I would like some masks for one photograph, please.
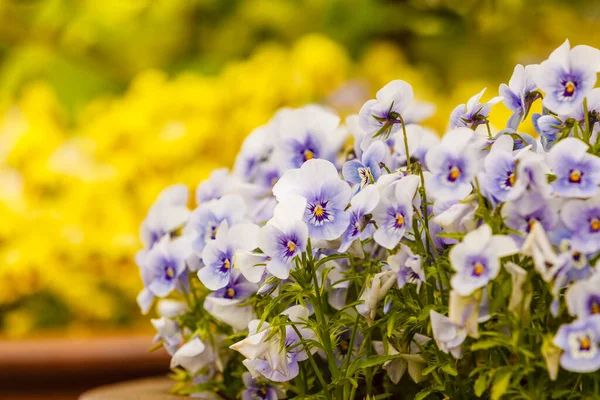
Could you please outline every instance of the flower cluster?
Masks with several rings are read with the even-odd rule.
[[[401,80],[391,81],[343,123],[333,111],[316,105],[280,110],[269,123],[253,131],[243,144],[232,171],[217,170],[195,190],[196,209],[188,210],[188,191],[183,185],[171,186],[160,195],[141,227],[144,247],[136,257],[145,286],[137,300],[145,313],[158,298],[157,338],[173,356],[182,393],[216,397],[271,398],[315,395],[327,398],[350,399],[402,393],[407,398],[470,398],[488,393],[495,400],[506,394],[524,398],[599,394],[599,374],[581,374],[600,370],[600,281],[594,265],[600,254],[600,148],[596,74],[600,69],[600,51],[586,46],[570,47],[568,40],[539,65],[517,66],[509,82],[499,87],[500,96],[482,103],[483,91],[452,111],[448,130],[442,137],[418,124],[433,108],[414,99],[412,86]],[[504,129],[494,132],[488,118],[500,101],[513,112]],[[537,139],[518,130],[522,122],[531,116],[540,135]],[[543,103],[543,114],[530,113],[534,101]]]
[[[174,181],[191,185],[208,176],[213,169],[232,164],[244,138],[250,130],[265,123],[279,107],[305,104],[312,99],[325,100],[340,110],[359,107],[366,98],[368,85],[380,86],[378,79],[358,85],[348,82],[352,69],[363,76],[366,69],[383,76],[402,73],[410,69],[404,62],[378,66],[353,64],[343,46],[323,36],[309,35],[288,46],[263,45],[256,48],[251,57],[227,64],[219,73],[210,76],[187,72],[168,77],[165,73],[153,70],[139,73],[123,94],[95,99],[70,120],[67,105],[43,82],[30,83],[11,104],[0,100],[0,216],[3,222],[0,231],[0,329],[5,335],[20,336],[42,329],[74,326],[79,330],[92,329],[98,325],[120,327],[140,322],[135,297],[141,285],[131,254],[140,246],[137,236],[139,222],[162,188]],[[369,59],[384,54],[398,57],[398,49],[392,46],[369,49]],[[245,103],[243,112],[231,106],[237,102]]]

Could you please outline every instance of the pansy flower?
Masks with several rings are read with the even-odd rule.
[[[359,113],[359,122],[366,135],[370,137],[382,136],[386,138],[398,132],[401,128],[401,119],[413,101],[414,95],[412,87],[407,82],[400,80],[393,80],[376,93],[376,99],[369,100],[364,104]]]
[[[237,223],[242,221],[245,217],[247,209],[246,203],[242,197],[238,195],[226,195],[217,199],[209,201],[199,205],[191,214],[189,225],[193,230],[192,248],[197,255],[201,255],[207,243],[215,239],[219,227],[223,221],[227,222],[228,226],[232,226]]]
[[[256,293],[257,285],[246,280],[239,270],[235,269],[231,271],[230,280],[226,286],[213,292],[206,297],[203,308],[217,319],[231,326],[236,330],[240,331],[245,329],[250,321],[257,317],[252,307],[248,305],[242,306],[241,304],[252,295]]]
[[[382,167],[381,169],[380,163],[383,161],[387,151],[386,145],[381,141],[375,141],[370,145],[362,155],[360,161],[356,160],[356,159],[348,161],[343,165],[342,174],[347,181],[358,186],[356,190],[361,190],[367,185],[375,183],[381,174]]]
[[[536,91],[537,86],[533,78],[533,72],[536,66],[524,66],[518,63],[515,68],[508,84],[501,84],[499,88],[499,93],[505,106],[514,113],[510,118],[507,125],[508,127],[516,130],[519,124],[528,114],[532,104],[541,95]]]
[[[462,358],[463,353],[462,344],[467,337],[467,333],[466,329],[460,327],[453,323],[449,318],[431,310],[430,313],[430,318],[434,339],[438,348],[445,353],[451,353],[456,358]]]
[[[217,359],[217,355],[211,345],[208,345],[201,341],[199,337],[194,337],[187,342],[176,351],[171,360],[170,368],[182,367],[188,371],[193,375],[206,367],[213,365]]]
[[[557,116],[549,114],[545,115],[537,114],[538,113],[532,115],[532,122],[536,131],[539,133],[542,146],[545,151],[549,151],[558,140],[564,132],[570,130],[565,120],[562,119]]]
[[[146,251],[160,240],[163,236],[176,230],[185,224],[190,216],[190,212],[187,206],[189,191],[185,185],[180,184],[169,187],[163,190],[159,195],[156,201],[150,208],[147,216],[142,223],[140,229],[140,237]]]
[[[414,254],[408,246],[401,244],[400,250],[396,254],[392,255],[387,258],[387,263],[396,274],[398,288],[401,288],[408,283],[413,284],[416,286],[418,292],[421,286],[425,281],[424,271],[421,264],[421,257]]]
[[[580,250],[587,253],[592,253],[600,250],[600,195],[597,195],[587,200],[571,200],[565,203],[561,210],[561,219],[568,230],[572,233],[571,242]]]
[[[457,128],[445,134],[440,144],[430,150],[426,156],[426,163],[429,170],[433,175],[428,182],[427,188],[435,198],[450,198],[459,200],[465,198],[472,190],[472,181],[476,174],[479,166],[479,161],[473,141],[474,139],[473,132],[465,128]]]
[[[567,138],[558,142],[548,153],[548,163],[556,176],[556,180],[552,184],[553,189],[556,194],[562,197],[569,198],[585,198],[595,196],[598,192],[598,186],[600,183],[600,158],[587,152],[589,146],[584,142],[576,138]]]
[[[274,211],[274,217],[264,226],[260,230],[258,238],[258,246],[269,259],[266,265],[266,270],[274,276],[280,279],[287,279],[291,270],[294,266],[294,257],[299,254],[305,251],[308,238],[308,228],[303,218],[306,207],[306,201],[303,197],[292,195],[280,200]]]
[[[252,182],[256,177],[258,169],[263,163],[267,161],[270,155],[273,150],[276,136],[272,127],[268,124],[254,129],[245,139],[236,158],[233,170],[234,174],[247,181]]]
[[[556,346],[563,350],[560,362],[561,367],[569,371],[582,373],[587,372],[593,372],[600,369],[600,316],[586,319],[579,319],[569,324],[562,325],[559,329],[553,341]]]
[[[373,212],[374,219],[378,227],[373,236],[376,243],[388,249],[392,249],[396,247],[404,235],[409,232],[412,226],[413,208],[413,201],[419,182],[418,176],[410,175],[403,178],[384,189],[379,203]]]
[[[336,114],[321,106],[310,105],[297,109],[287,109],[279,112],[273,121],[273,125],[279,135],[281,143],[276,156],[281,158],[288,167],[295,168],[301,167],[306,161],[314,159],[325,159],[333,162],[345,139],[345,130],[339,129],[340,119]]]
[[[375,228],[371,220],[371,214],[377,205],[379,204],[380,196],[378,189],[374,186],[369,186],[354,196],[350,201],[351,206],[347,211],[350,216],[350,222],[348,227],[342,237],[342,241],[338,252],[346,252],[356,239],[365,240],[373,235]]]
[[[245,389],[242,393],[242,400],[255,400],[259,399],[266,400],[276,400],[285,398],[285,394],[278,386],[270,384],[265,381],[261,381],[257,378],[253,377],[249,372],[242,374],[242,380],[245,386]]]
[[[536,193],[545,198],[551,197],[552,189],[546,176],[550,171],[544,160],[544,156],[528,151],[521,151],[517,157],[517,165],[514,183],[506,198],[507,201],[513,201],[518,199],[526,193]]]
[[[459,294],[463,296],[468,296],[478,289],[486,286],[490,280],[495,278],[498,274],[500,270],[500,258],[517,253],[518,249],[515,243],[510,237],[502,235],[493,235],[490,226],[485,224],[466,235],[461,243],[454,245],[450,251],[449,255],[452,267],[458,272],[451,279],[452,288]]]
[[[315,159],[305,162],[301,168],[288,170],[284,174],[273,188],[274,195],[280,200],[290,195],[297,195],[303,197],[306,201],[304,220],[308,226],[309,236],[313,239],[333,240],[339,238],[348,227],[350,217],[345,211],[350,199],[351,189],[349,185],[339,177],[336,167],[328,161]]]
[[[227,221],[223,221],[218,229],[215,240],[210,241],[205,247],[202,253],[202,260],[205,266],[198,271],[198,277],[203,284],[210,290],[217,290],[226,287],[230,280],[231,271],[234,266],[234,254],[236,250],[244,250],[249,251],[257,248],[257,238],[259,230],[259,226],[248,223],[243,223],[237,224],[229,228]]]
[[[144,257],[140,266],[141,276],[145,287],[138,297],[138,301],[143,313],[147,312],[151,305],[154,297],[165,297],[178,288],[181,288],[181,278],[186,270],[186,259],[191,253],[191,247],[188,238],[184,237],[179,237],[173,240],[167,236],[163,236],[159,243],[147,252]]]
[[[494,97],[485,103],[479,103],[486,89],[484,88],[481,92],[470,98],[467,104],[462,104],[456,107],[452,112],[450,118],[450,129],[464,127],[475,130],[479,125],[487,123],[487,118],[491,110],[491,106],[492,106],[503,100],[501,96]]]
[[[479,174],[479,182],[481,186],[481,190],[485,193],[486,197],[495,204],[499,204],[505,201],[516,182],[516,161],[513,149],[514,145],[514,141],[510,135],[502,135],[496,139],[489,153],[484,160],[484,171]]]
[[[502,208],[502,215],[505,219],[504,224],[513,230],[521,233],[521,235],[515,234],[511,236],[517,241],[522,242],[527,234],[531,231],[534,221],[541,223],[545,230],[549,231],[553,229],[559,220],[557,209],[553,205],[552,200],[545,199],[537,193],[533,192],[524,195],[515,201],[506,202]]]
[[[600,69],[600,51],[589,46],[580,45],[571,49],[567,39],[562,45],[550,54],[549,58],[540,64],[534,71],[534,79],[538,86],[545,94],[543,101],[543,106],[559,115],[566,114],[580,106],[584,99],[595,86],[597,73]]]
[[[157,319],[151,319],[151,322],[157,332],[153,340],[154,343],[162,343],[167,353],[172,356],[177,350],[183,342],[183,336],[179,325],[175,320],[164,317]]]
[[[590,276],[587,280],[583,280],[576,282],[567,289],[565,297],[567,306],[570,314],[577,316],[582,319],[588,318],[589,317],[600,316],[600,274],[595,274]]]

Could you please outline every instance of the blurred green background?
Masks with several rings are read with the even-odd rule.
[[[436,103],[439,114],[426,124],[443,131],[452,108],[487,86],[491,97],[500,83],[508,81],[515,63],[538,63],[567,38],[574,44],[600,45],[600,1],[457,0],[391,1],[361,0],[0,0],[0,267],[0,332],[13,338],[52,328],[83,333],[101,328],[136,327],[140,324],[134,298],[141,285],[132,257],[139,244],[136,230],[152,200],[163,186],[180,181],[193,187],[215,167],[230,165],[243,137],[283,105],[297,106],[310,101],[324,102],[344,113],[357,111],[361,103],[390,79],[405,79],[414,85],[417,97]],[[499,125],[509,113],[500,109],[497,119]]]

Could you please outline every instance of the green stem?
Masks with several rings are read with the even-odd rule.
[[[406,156],[407,167],[407,171],[410,171],[411,167],[411,164],[409,150],[407,133],[405,128],[405,124],[403,119],[402,116],[398,115],[398,119],[400,120],[403,133],[404,140],[404,144]]]
[[[587,102],[587,98],[584,98],[583,103],[584,113],[585,125],[585,129],[584,138],[585,142],[589,144],[589,141],[591,134],[590,124],[589,115]]]
[[[314,289],[316,300],[314,306],[320,333],[322,344],[323,344],[333,381],[337,381],[339,377],[339,369],[335,361],[335,356],[326,318],[324,312],[324,304],[322,300],[320,287],[313,258],[311,245],[310,246],[310,241],[307,247],[307,263],[315,285]],[[343,387],[336,385],[336,397],[341,399],[343,395]]]
[[[330,394],[325,381],[307,345],[306,342],[302,342],[303,344],[304,350],[306,353],[317,378],[323,388],[324,393],[327,399],[332,399],[331,394]],[[298,329],[295,324],[289,325],[293,328],[301,341],[303,340],[301,333]]]
[[[487,129],[488,135],[489,138],[492,139],[491,128],[490,130],[489,120],[488,122],[487,119],[485,124]]]

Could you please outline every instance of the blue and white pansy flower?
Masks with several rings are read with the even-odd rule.
[[[426,163],[429,170],[433,175],[428,182],[427,188],[435,198],[450,198],[459,200],[464,198],[472,192],[472,181],[476,174],[479,167],[480,162],[477,149],[474,143],[474,133],[470,129],[464,128],[457,128],[445,134],[440,144],[430,150],[427,154],[426,159]]]
[[[218,228],[215,240],[210,241],[205,247],[202,253],[202,260],[205,266],[198,271],[198,277],[203,284],[210,290],[217,290],[226,287],[230,280],[231,271],[234,266],[234,254],[236,250],[243,250],[250,251],[257,247],[257,239],[260,228],[256,225],[248,223],[243,223],[237,224],[229,228],[228,223],[224,220]]]
[[[175,290],[182,287],[185,282],[181,280],[186,270],[186,260],[191,253],[191,247],[188,237],[179,237],[171,241],[168,236],[163,236],[159,243],[154,246],[145,255],[140,266],[141,276],[145,287],[138,296],[138,303],[144,314],[148,311],[153,301],[154,297],[165,297]]]
[[[258,287],[257,285],[246,280],[239,270],[233,268],[229,283],[224,287],[208,295],[204,302],[204,308],[215,318],[227,324],[237,331],[241,331],[245,329],[250,321],[257,318],[252,305],[242,305],[247,299],[257,291]]]
[[[345,210],[350,200],[351,190],[350,186],[339,177],[336,167],[329,161],[316,159],[305,162],[301,168],[288,170],[284,174],[274,187],[273,192],[279,201],[291,195],[302,196],[306,201],[306,207],[304,215],[304,220],[308,226],[310,239],[333,240],[339,238],[347,228],[350,220],[349,215]]]
[[[388,249],[394,249],[407,232],[410,232],[412,225],[412,219],[414,214],[413,205],[413,201],[419,182],[419,177],[415,175],[409,175],[390,185],[384,189],[381,195],[380,201],[373,213],[374,219],[378,227],[373,236],[376,243]]]
[[[589,253],[600,251],[600,195],[597,195],[587,200],[571,200],[565,203],[561,210],[561,219],[565,226],[572,234],[571,241],[579,250]]]
[[[537,86],[534,80],[533,73],[535,66],[524,66],[518,63],[515,68],[508,84],[501,84],[499,88],[499,93],[505,106],[514,112],[507,124],[508,127],[516,130],[521,122],[528,114],[532,103],[541,96],[537,91]]]
[[[600,51],[589,46],[580,45],[571,49],[567,39],[562,45],[550,54],[549,58],[541,63],[534,71],[534,79],[538,86],[545,94],[543,100],[543,106],[559,115],[564,115],[579,107],[595,85],[597,72],[600,71]]]
[[[364,104],[359,113],[359,122],[366,135],[369,137],[381,136],[386,138],[401,130],[401,126],[404,113],[409,109],[414,97],[413,89],[407,82],[400,80],[395,80],[390,82],[382,88],[376,94],[376,99],[369,100]]]
[[[569,324],[562,325],[559,329],[553,341],[556,346],[563,350],[560,360],[560,364],[564,369],[575,372],[593,372],[600,369],[600,316],[586,319],[579,319]]]
[[[288,168],[300,168],[307,160],[318,159],[325,159],[333,162],[346,137],[346,131],[340,127],[340,117],[322,106],[310,105],[297,109],[287,109],[278,113],[272,123],[279,136],[280,143],[276,150],[278,151],[277,157],[281,159]]]
[[[370,215],[379,203],[380,195],[376,186],[372,185],[367,187],[352,198],[350,203],[351,205],[347,211],[350,216],[350,222],[345,232],[343,233],[342,242],[338,251],[343,252],[347,251],[356,239],[365,240],[373,236],[375,229],[371,219],[373,215]]]
[[[598,193],[598,186],[600,183],[600,158],[587,152],[589,146],[584,142],[576,138],[567,138],[557,143],[549,152],[547,160],[549,165],[556,176],[556,180],[552,182],[552,186],[554,193],[564,198],[586,198],[594,196]]]
[[[375,141],[362,153],[361,160],[351,160],[344,163],[342,170],[343,175],[346,180],[351,183],[357,185],[357,190],[361,190],[367,185],[375,183],[381,174],[382,168],[380,165],[383,161],[387,151],[388,151],[387,146],[381,141]]]
[[[274,217],[264,226],[260,230],[258,238],[258,246],[269,259],[266,264],[266,270],[272,275],[280,279],[288,279],[290,270],[294,268],[294,258],[305,251],[308,238],[308,228],[303,219],[306,206],[306,199],[296,195],[291,195],[280,200],[274,211]]]
[[[484,171],[478,174],[481,189],[485,194],[495,205],[504,202],[515,185],[516,179],[516,155],[513,149],[514,145],[514,141],[510,135],[501,135],[493,144],[490,151],[484,160]]]
[[[512,237],[521,243],[530,231],[535,221],[542,224],[543,228],[548,231],[552,230],[557,224],[559,220],[557,207],[553,201],[544,198],[537,193],[533,192],[524,195],[516,201],[506,202],[502,209],[502,216],[505,218],[504,223],[513,230],[520,233],[520,235],[516,234]]]
[[[592,275],[587,279],[576,282],[567,289],[565,297],[568,310],[569,310],[570,314],[577,316],[582,319],[600,316],[600,274],[597,273]]]
[[[247,208],[244,200],[241,196],[235,195],[226,195],[221,198],[204,203],[198,206],[191,214],[189,225],[194,231],[193,236],[192,247],[196,254],[201,256],[204,249],[207,243],[215,239],[219,227],[223,221],[227,221],[228,226],[232,226],[238,222],[242,222],[245,217]]]
[[[187,222],[190,215],[190,211],[187,207],[189,192],[186,186],[182,184],[177,184],[164,189],[158,196],[157,200],[150,208],[147,216],[140,226],[140,237],[145,250],[151,249],[154,244],[158,243],[163,236],[172,232],[180,228]]]
[[[449,255],[451,264],[457,273],[452,277],[451,282],[452,287],[456,292],[462,296],[469,296],[476,290],[487,286],[488,282],[496,277],[500,271],[500,258],[517,253],[519,250],[516,244],[510,237],[501,235],[493,235],[490,226],[485,224],[466,235],[461,243],[455,245],[451,250]]]
[[[485,103],[479,103],[486,89],[484,88],[481,92],[470,98],[467,104],[462,104],[456,107],[452,112],[450,118],[450,128],[453,129],[461,127],[464,127],[475,130],[480,125],[488,123],[487,117],[491,111],[491,107],[502,100],[501,96],[494,97]]]

